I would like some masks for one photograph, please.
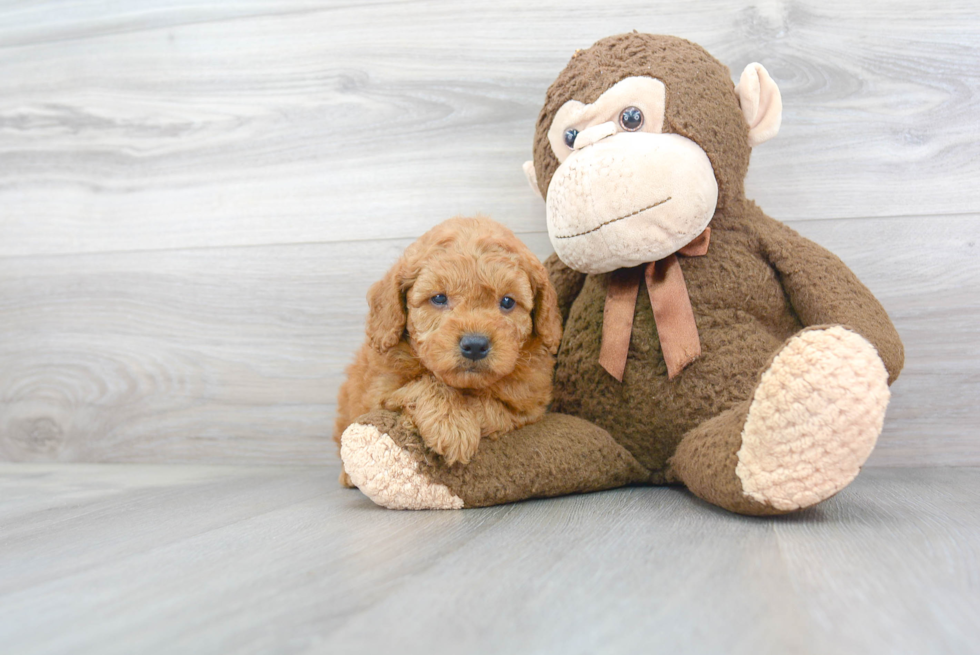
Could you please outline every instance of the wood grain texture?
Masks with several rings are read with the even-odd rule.
[[[188,462],[296,464],[333,461],[330,426],[343,369],[362,339],[365,291],[415,236],[449,215],[485,212],[515,229],[541,257],[548,255],[543,203],[528,191],[521,171],[545,89],[573,51],[601,37],[631,29],[678,34],[702,43],[736,72],[755,59],[766,65],[783,90],[785,112],[780,136],[756,151],[747,188],[765,210],[840,254],[883,301],[907,344],[909,365],[897,385],[874,465],[980,464],[978,323],[980,168],[980,17],[972,3],[708,2],[602,6],[583,2],[399,2],[327,3],[281,0],[98,3],[58,0],[0,4],[0,459],[39,461]]]
[[[610,34],[636,29],[685,36],[703,44],[738,74],[749,61],[763,61],[783,89],[785,112],[781,136],[757,150],[748,189],[772,215],[788,220],[975,212],[978,208],[980,163],[976,117],[980,104],[980,18],[971,2],[920,3],[776,2],[762,4],[722,1],[597,6],[590,2],[501,2],[475,7],[470,3],[437,1],[313,5],[305,2],[169,3],[145,0],[120,6],[78,2],[16,3],[0,8],[0,178],[0,256],[323,241],[416,236],[435,221],[459,213],[488,212],[524,232],[542,229],[543,206],[527,189],[519,166],[530,155],[532,130],[546,87],[574,51]]]
[[[356,491],[337,489],[334,468],[0,464],[0,640],[8,653],[280,653],[619,653],[626,652],[855,654],[859,653],[973,653],[980,634],[980,469],[877,469],[866,471],[838,496],[797,516],[766,519],[739,517],[710,506],[675,488],[635,488],[485,509],[444,512],[394,512],[378,508]]]
[[[0,458],[16,461],[242,462],[303,463],[331,461],[335,455],[330,437],[337,390],[343,379],[343,370],[362,341],[366,290],[395,260],[409,240],[360,242],[0,259],[0,427]],[[840,254],[885,304],[907,345],[907,368],[895,386],[885,430],[871,465],[980,464],[975,426],[980,424],[979,348],[973,339],[980,316],[980,271],[975,264],[980,221],[972,217],[808,221],[795,224],[804,234]],[[545,233],[524,236],[540,257],[551,250]],[[928,238],[918,234],[921,224],[930,222]]]

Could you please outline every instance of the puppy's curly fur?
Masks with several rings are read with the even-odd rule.
[[[348,378],[340,390],[334,439],[339,446],[342,433],[357,416],[378,408],[401,411],[414,423],[427,446],[451,463],[469,463],[483,437],[492,438],[540,419],[551,399],[554,357],[560,343],[562,328],[555,291],[542,264],[509,229],[487,218],[452,218],[430,230],[409,247],[383,279],[373,285],[368,293],[369,311],[366,328],[368,339],[347,371]],[[474,361],[463,356],[460,342],[464,335],[482,335],[490,341],[486,357]],[[343,473],[340,480],[350,485]]]

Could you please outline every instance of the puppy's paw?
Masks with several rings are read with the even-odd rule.
[[[480,428],[475,418],[467,413],[453,417],[446,417],[441,421],[425,427],[419,426],[421,436],[426,446],[443,457],[447,464],[453,465],[457,463],[468,464],[478,449],[480,440]]]

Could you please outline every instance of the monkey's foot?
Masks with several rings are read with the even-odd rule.
[[[421,472],[422,461],[394,441],[387,432],[395,427],[392,417],[376,412],[360,418],[346,429],[341,438],[341,454],[344,470],[352,483],[377,504],[390,509],[459,509],[463,507],[463,501],[444,485],[435,482]]]
[[[495,440],[483,440],[470,464],[450,464],[425,446],[415,428],[399,414],[378,410],[360,417],[343,433],[341,451],[344,467],[352,482],[376,504],[392,509],[454,509],[502,504],[526,499],[600,490],[647,481],[651,474],[605,431],[584,420],[561,414],[547,414],[538,422],[501,436]]]
[[[888,374],[875,348],[861,336],[842,326],[804,330],[787,342],[764,373],[754,394],[741,435],[741,446],[737,453],[736,473],[746,497],[781,511],[791,511],[813,505],[837,493],[853,480],[872,451],[881,430],[890,393],[887,384]]]

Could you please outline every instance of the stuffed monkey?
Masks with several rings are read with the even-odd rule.
[[[364,416],[344,434],[343,458],[353,482],[380,505],[396,508],[470,507],[634,484],[682,484],[702,499],[734,512],[753,515],[781,514],[809,507],[837,493],[855,478],[881,432],[890,386],[902,370],[904,354],[900,338],[880,303],[837,257],[769,216],[743,194],[751,149],[777,134],[782,116],[779,88],[760,64],[749,64],[734,85],[728,69],[699,46],[680,38],[633,33],[606,38],[575,54],[547,92],[534,137],[534,160],[524,165],[531,186],[546,200],[547,228],[556,253],[546,262],[563,313],[564,333],[556,365],[553,412],[540,421],[483,446],[468,466],[449,466],[430,454],[399,416],[381,411]]]

